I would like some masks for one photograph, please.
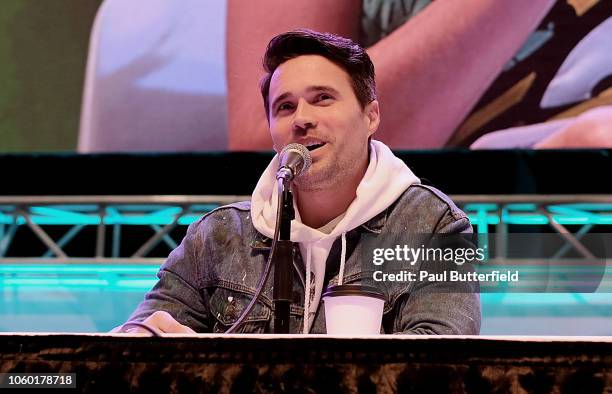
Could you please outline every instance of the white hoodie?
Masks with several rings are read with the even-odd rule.
[[[317,310],[322,291],[326,261],[333,242],[341,235],[342,245],[339,281],[342,285],[346,253],[346,233],[366,222],[383,211],[397,199],[412,184],[421,182],[404,163],[392,153],[386,145],[378,141],[372,140],[370,146],[370,161],[365,174],[356,191],[356,197],[338,222],[328,234],[303,224],[295,203],[296,218],[291,222],[291,241],[299,243],[301,253],[306,259],[306,274],[305,309],[311,312],[304,314],[304,326],[303,333],[308,333]],[[263,235],[272,238],[274,233],[278,193],[276,179],[276,174],[278,167],[278,155],[276,155],[264,172],[254,190],[251,203],[251,214],[254,227]]]

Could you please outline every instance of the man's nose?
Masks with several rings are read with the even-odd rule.
[[[307,129],[316,127],[316,121],[313,114],[312,110],[312,106],[304,99],[300,99],[297,104],[295,112],[294,111],[293,128],[296,131],[306,131]]]

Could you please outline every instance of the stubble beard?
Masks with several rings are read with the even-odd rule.
[[[344,157],[344,159],[336,160],[328,162],[332,158],[329,156],[322,158],[320,162],[313,163],[311,168],[304,174],[296,178],[293,185],[300,191],[305,192],[310,192],[324,190],[333,190],[333,188],[341,187],[343,182],[352,182],[357,176],[363,177],[364,173],[356,174],[355,169],[356,163],[350,158]],[[369,144],[366,150],[367,160],[365,164],[366,170],[369,162]],[[362,157],[361,152],[360,154],[350,155],[350,157]]]
[[[304,174],[295,179],[294,183],[298,190],[304,192],[309,192],[323,190],[328,190],[335,186],[342,177],[342,166],[337,163],[313,163],[313,166]],[[317,168],[318,164],[322,164],[321,168]]]

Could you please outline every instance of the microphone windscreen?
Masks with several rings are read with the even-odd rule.
[[[304,145],[296,143],[292,143],[285,146],[280,153],[279,168],[288,167],[293,171],[294,177],[296,177],[308,170],[312,163],[312,159],[309,151]]]

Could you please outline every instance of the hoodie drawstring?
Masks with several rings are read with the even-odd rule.
[[[306,264],[306,287],[305,292],[304,315],[304,321],[303,334],[308,334],[310,327],[309,321],[310,309],[310,304],[311,282],[311,245],[308,245],[307,249]]]
[[[343,283],[343,279],[345,266],[346,252],[346,232],[343,232],[341,238],[341,257],[339,275],[338,285],[342,285]]]
[[[308,334],[310,330],[310,304],[311,282],[311,245],[308,245],[306,253],[306,287],[305,291],[304,314],[304,321],[303,334]],[[343,232],[341,236],[341,255],[339,276],[338,285],[342,285],[344,273],[346,257],[346,232]]]

